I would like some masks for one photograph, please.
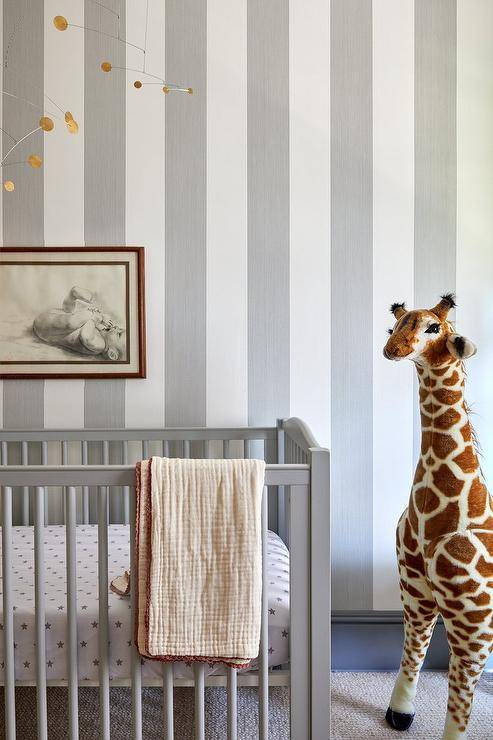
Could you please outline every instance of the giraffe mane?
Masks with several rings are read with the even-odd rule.
[[[464,407],[467,414],[469,418],[469,422],[471,430],[472,442],[474,450],[479,459],[484,457],[480,441],[478,435],[474,426],[471,421],[470,417],[475,414],[472,408],[464,397]],[[461,364],[465,379],[467,379],[467,371],[464,363],[462,362]],[[483,472],[480,464],[480,470],[481,474],[484,478]]]

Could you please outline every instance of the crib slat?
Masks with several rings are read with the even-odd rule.
[[[8,463],[8,449],[7,442],[2,440],[0,449],[1,455],[1,464],[3,465],[7,465]]]
[[[205,669],[203,663],[195,663],[194,670],[195,696],[195,740],[205,740],[205,713],[204,708],[205,690]]]
[[[22,522],[24,526],[29,526],[29,488],[25,485],[22,489]],[[28,447],[27,442],[23,441],[21,443],[21,461],[22,465],[28,465]]]
[[[277,491],[277,532],[283,541],[287,544],[286,507],[286,503],[285,486],[278,486]],[[285,464],[285,434],[281,424],[278,423],[277,436],[277,464]]]
[[[45,626],[45,569],[44,546],[44,500],[45,492],[43,488],[36,486],[35,493],[34,562],[35,570],[35,623],[36,645],[36,681],[37,703],[37,730],[38,740],[47,740],[47,714],[46,681]]]
[[[84,524],[89,524],[89,487],[85,485],[82,489],[82,497],[83,519]],[[82,465],[88,465],[88,446],[87,441],[82,441],[81,455],[81,459]]]
[[[70,740],[77,740],[79,735],[78,722],[78,673],[77,650],[78,646],[77,629],[77,607],[76,536],[76,491],[74,487],[67,487],[65,494],[66,526],[66,559],[67,581],[67,640],[69,648],[68,665],[68,672],[69,736]]]
[[[62,440],[61,445],[61,460],[62,466],[68,465],[68,444],[66,440]],[[66,510],[66,487],[64,487],[63,492],[62,498],[63,518],[63,523],[66,524],[67,511]]]
[[[183,457],[186,458],[190,458],[191,445],[189,440],[184,440],[183,445]]]
[[[143,440],[142,443],[142,459],[146,460],[149,459],[149,441],[147,440]]]
[[[44,502],[44,520],[47,525],[49,522],[49,503],[48,490],[45,487],[43,496]],[[41,446],[41,465],[45,467],[48,463],[48,447],[46,441],[42,441]]]
[[[252,458],[251,445],[251,441],[250,439],[246,439],[245,441],[244,439],[244,457],[248,459]]]
[[[230,667],[228,668],[227,683],[228,721],[228,740],[237,740],[237,669]]]
[[[230,441],[228,440],[224,440],[223,443],[223,459],[228,459],[230,456]]]
[[[142,736],[142,715],[141,692],[141,667],[140,656],[132,639],[131,654],[132,666],[131,681],[132,703],[132,736],[133,740],[141,740]],[[136,522],[136,502],[135,489],[131,488],[129,492],[130,500],[130,584],[132,625],[135,624],[136,609],[138,597],[136,585],[135,568],[135,544]]]
[[[262,595],[261,618],[261,630],[259,660],[259,734],[260,740],[268,740],[268,735],[269,731],[268,726],[268,610],[267,567],[267,537],[268,515],[268,488],[264,487],[262,499]]]
[[[169,441],[167,440],[163,440],[162,445],[162,456],[165,457],[169,458],[169,454],[170,450],[169,449]]]
[[[211,457],[211,441],[209,440],[205,440],[204,445],[204,455],[207,460]]]
[[[15,740],[16,736],[15,701],[15,674],[14,651],[13,609],[11,565],[12,561],[12,487],[3,487],[2,492],[2,568],[3,590],[3,630],[4,652],[4,678],[5,686],[4,690],[5,710],[5,734],[6,740]],[[3,464],[7,464],[6,448],[3,452]]]
[[[130,502],[129,498],[130,494],[130,490],[128,486],[123,487],[124,522],[124,523],[128,525],[130,520]],[[122,462],[125,466],[128,464],[128,441],[123,439],[122,444]]]
[[[174,734],[174,722],[173,699],[173,662],[165,662],[163,665],[163,711],[164,733],[164,740],[173,740]]]
[[[99,591],[99,669],[100,723],[100,740],[110,740],[110,716],[109,693],[108,630],[108,487],[99,486],[98,491],[98,569]]]

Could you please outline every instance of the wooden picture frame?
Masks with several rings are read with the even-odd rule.
[[[58,379],[146,378],[145,299],[145,253],[143,247],[0,247],[0,379]]]

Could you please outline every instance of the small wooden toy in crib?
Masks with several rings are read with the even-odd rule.
[[[447,294],[431,309],[407,310],[403,303],[394,303],[390,309],[396,320],[383,351],[386,358],[392,360],[410,359],[414,362],[418,376],[422,434],[421,451],[415,474],[408,506],[399,520],[397,531],[397,553],[404,618],[404,647],[400,670],[385,718],[395,730],[407,730],[413,722],[418,678],[438,615],[442,614],[450,649],[448,705],[443,740],[465,738],[475,689],[493,646],[493,503],[482,477],[474,437],[464,396],[464,360],[475,354],[476,349],[470,340],[457,333],[447,317],[455,302],[453,294]]]

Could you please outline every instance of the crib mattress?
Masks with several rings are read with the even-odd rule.
[[[15,676],[18,681],[35,681],[36,662],[35,653],[34,578],[34,533],[32,527],[13,527],[13,559],[12,566],[15,652]],[[77,605],[78,637],[78,673],[80,681],[97,681],[99,660],[98,639],[99,620],[98,613],[97,525],[82,525],[77,527]],[[66,680],[68,654],[67,637],[65,548],[65,526],[45,527],[46,670],[47,680]],[[269,593],[269,664],[273,666],[288,662],[289,612],[289,553],[284,543],[275,533],[269,532],[267,558]],[[110,680],[130,678],[132,627],[129,597],[121,597],[109,591],[109,662]],[[129,568],[129,527],[125,525],[110,525],[108,534],[109,544],[108,567],[110,580]],[[163,667],[159,662],[143,659],[143,677],[161,677]],[[175,664],[175,676],[180,677],[193,677],[193,667],[189,664]],[[0,640],[0,683],[4,683],[3,640]],[[220,673],[225,669],[210,664],[207,668],[208,675]],[[3,620],[0,598],[0,626]]]

